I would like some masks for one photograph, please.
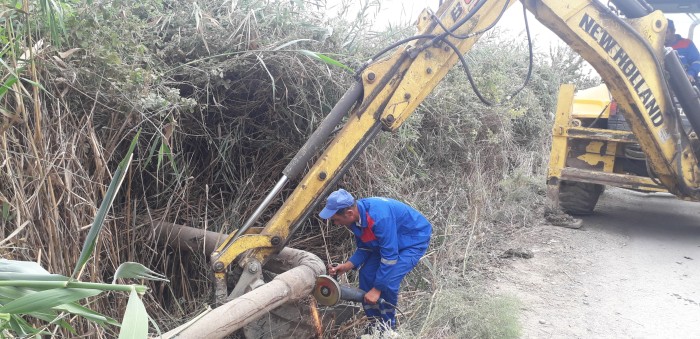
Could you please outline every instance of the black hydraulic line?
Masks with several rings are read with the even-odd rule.
[[[639,18],[647,15],[653,11],[649,5],[645,1],[633,0],[611,0],[620,11],[628,18]]]
[[[342,97],[336,104],[326,118],[322,122],[282,172],[292,181],[302,170],[306,168],[308,162],[316,152],[326,141],[335,128],[358,100],[361,96],[363,88],[360,82],[356,82]]]
[[[489,26],[485,28],[480,31],[470,33],[463,35],[457,35],[453,33],[456,28],[455,26],[449,29],[440,21],[438,17],[433,14],[432,17],[435,22],[437,22],[440,27],[445,30],[448,35],[458,39],[467,39],[484,33],[493,28],[500,20],[500,19],[510,5],[510,0],[508,0],[504,5],[499,14],[497,18]]]
[[[435,21],[441,26],[445,32],[441,34],[434,37],[432,42],[419,47],[420,48],[413,52],[413,54],[416,55],[431,46],[433,46],[442,41],[447,41],[445,38],[450,35],[456,30],[463,25],[475,15],[487,1],[479,1],[465,16],[455,23],[450,28],[446,28],[440,21],[439,19]],[[456,53],[459,54],[459,52]]]
[[[594,126],[596,122],[600,121],[599,120],[608,108],[610,104],[609,102],[601,111],[597,117],[586,127],[589,128],[590,128]]]
[[[700,98],[690,82],[678,56],[677,52],[667,48],[664,60],[664,64],[667,71],[670,75],[670,85],[694,131],[700,131]]]
[[[327,197],[331,190],[334,189],[337,182],[349,169],[358,157],[366,148],[369,144],[378,134],[381,130],[382,124],[379,120],[370,129],[354,149],[350,153],[350,154],[335,175],[331,177],[322,192],[320,192],[312,202],[309,208],[307,208],[303,215],[300,216],[291,227],[291,230],[284,244],[285,246],[302,224],[302,222],[308,218],[310,214],[314,211],[316,206],[326,197]]]
[[[638,0],[638,1],[640,4],[642,6],[650,13],[654,11],[655,10],[647,1],[643,0]]]
[[[529,59],[528,70],[526,78],[522,85],[507,98],[511,98],[515,96],[526,87],[529,82],[532,73],[534,56],[530,30],[529,29],[529,24],[527,20],[527,14],[525,5],[523,3],[523,13],[528,41]],[[468,64],[456,46],[446,39],[442,40],[457,54],[468,78],[470,84],[477,97],[485,104],[489,106],[493,106],[493,103],[484,98],[484,97],[479,90],[471,74]],[[486,29],[477,33],[480,34],[493,27],[498,20],[497,20]],[[443,29],[446,27],[440,22],[438,18],[434,18]],[[501,13],[507,8],[507,4],[505,5]]]
[[[531,35],[529,28],[529,24],[527,18],[527,14],[525,5],[522,1],[523,10],[523,14],[526,32],[528,42],[529,58],[528,70],[525,81],[523,83],[520,88],[510,95],[510,99],[515,96],[526,87],[530,80],[533,68],[533,62],[534,56]]]
[[[328,115],[321,123],[285,168],[282,177],[268,194],[263,201],[241,227],[237,231],[231,240],[224,249],[224,252],[233,242],[233,241],[245,233],[250,227],[254,225],[265,210],[281,191],[288,182],[298,176],[318,150],[326,141],[335,128],[360,98],[362,94],[363,86],[357,81],[341,98],[336,104]]]
[[[480,92],[471,74],[468,63],[457,47],[453,43],[446,39],[447,36],[456,36],[452,33],[462,25],[472,18],[483,5],[486,1],[481,1],[463,18],[454,24],[451,28],[447,28],[437,17],[433,16],[433,18],[436,22],[445,32],[435,37],[432,43],[424,45],[423,50],[424,49],[441,41],[447,44],[456,54],[458,56],[461,63],[468,78],[470,84],[477,97],[485,104],[488,106],[493,106],[493,103],[487,100]],[[493,27],[498,20],[495,20],[489,28]],[[504,7],[504,9],[508,7],[509,0]],[[422,50],[414,51],[415,55]],[[503,14],[504,10],[502,10],[498,17]]]
[[[463,25],[475,15],[487,1],[479,1],[476,6],[471,9],[464,18],[461,19],[457,22],[449,29],[438,38],[442,38],[441,39]]]
[[[445,32],[439,35],[420,35],[403,39],[392,44],[374,55],[369,62],[356,71],[355,75],[357,76],[368,67],[370,63],[389,51],[403,44],[414,40],[423,39],[433,39],[432,43],[427,43],[419,47],[411,53],[412,57],[416,55],[425,49],[441,41],[446,43],[458,55],[473,90],[479,99],[485,104],[489,106],[494,104],[483,97],[478,89],[472,76],[468,64],[457,47],[446,39],[447,35],[459,39],[465,39],[482,34],[495,26],[510,4],[510,0],[508,0],[504,5],[497,18],[487,27],[479,31],[464,35],[454,35],[454,31],[473,17],[484,4],[484,1],[479,2],[466,16],[455,23],[452,27],[448,28],[433,14],[433,19]],[[528,40],[529,58],[528,72],[525,80],[521,87],[507,98],[511,98],[518,94],[529,82],[533,67],[533,51],[531,37],[524,4],[523,5],[523,12]]]
[[[444,38],[460,27],[475,15],[478,11],[487,1],[480,1],[466,16],[454,24],[451,28],[446,28],[438,19],[437,21],[443,28],[446,32],[439,35],[420,35],[407,38],[394,43],[375,54],[368,63],[359,69],[356,74],[360,73],[367,67],[369,63],[375,60],[390,50],[410,41],[425,38],[432,38],[434,43],[425,44],[421,50],[429,47],[440,41],[444,40]]]
[[[456,29],[460,27],[475,15],[478,11],[485,3],[487,1],[481,1],[463,18],[456,22],[452,27],[448,28],[433,14],[436,23],[438,23],[445,32],[439,35],[435,35],[429,34],[410,37],[396,42],[378,52],[370,59],[370,63],[389,51],[403,44],[414,40],[426,38],[429,39],[433,39],[433,43],[425,44],[423,49],[433,45],[438,42],[444,40],[445,37],[450,35],[460,39],[464,39],[471,36],[463,37],[452,34]],[[492,25],[481,31],[471,34],[474,35],[481,34],[494,26],[498,22],[497,18]],[[500,19],[511,0],[508,0],[498,17]],[[356,75],[360,73],[368,66],[369,62],[368,63],[356,71]]]
[[[401,45],[414,40],[422,39],[426,38],[427,39],[431,39],[436,37],[436,35],[430,34],[420,35],[414,36],[400,40],[383,49],[377,53],[366,63],[359,69],[355,73],[356,77],[370,65],[372,61],[374,61],[389,51]]]
[[[447,45],[454,50],[458,57],[463,67],[468,78],[470,84],[473,90],[477,96],[482,102],[488,106],[493,106],[493,103],[489,101],[485,98],[483,96],[478,89],[472,76],[470,71],[469,66],[464,57],[460,52],[458,48],[453,43],[448,40],[443,40]]]
[[[652,180],[652,182],[659,186],[664,186],[662,182],[658,179],[657,175],[653,172],[649,164],[649,162],[646,158],[646,156],[645,155],[643,160],[645,164],[647,172],[648,177]]]

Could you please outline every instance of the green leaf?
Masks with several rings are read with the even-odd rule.
[[[129,300],[127,305],[119,335],[119,339],[146,338],[148,334],[148,320],[149,318],[144,305],[136,291],[132,290],[130,294]]]
[[[56,312],[52,310],[42,311],[33,312],[25,314],[25,316],[30,316],[44,321],[50,324],[57,324],[62,328],[67,330],[74,334],[77,334],[74,328]]]
[[[154,328],[157,334],[157,336],[155,337],[162,338],[162,335],[161,330],[156,322],[149,316],[149,321]]]
[[[0,287],[9,287],[26,289],[31,290],[41,290],[56,289],[69,288],[86,289],[104,291],[117,291],[128,292],[135,288],[138,293],[145,293],[148,287],[141,285],[120,285],[101,283],[93,283],[74,281],[51,281],[23,280],[1,281],[0,279]]]
[[[164,140],[161,140],[161,145],[159,149],[157,160],[157,164],[156,169],[159,170],[162,163],[163,157],[165,150],[166,146],[167,147]]]
[[[77,333],[77,331],[71,326],[69,322],[61,318],[57,318],[54,322],[51,322],[57,324],[62,328],[66,330],[67,330],[74,335],[78,334]]]
[[[309,39],[297,39],[285,43],[279,46],[272,49],[274,51],[282,50],[284,48],[293,44],[295,44],[299,42],[309,41],[312,42],[318,42],[317,40]]]
[[[37,311],[25,314],[36,318],[39,319],[49,322],[53,322],[57,316],[57,313],[51,310],[47,310],[49,311]]]
[[[54,274],[42,274],[20,273],[0,273],[0,281],[7,280],[23,280],[46,281],[68,281],[68,277],[60,275]]]
[[[18,78],[14,76],[10,76],[0,88],[0,99],[3,99],[2,98],[11,87],[13,85],[18,81]],[[8,219],[5,216],[5,207],[6,203],[8,206],[7,202],[3,202],[3,215],[4,219]]]
[[[125,177],[135,149],[141,131],[140,129],[132,140],[128,151],[116,170],[100,207],[97,212],[97,214],[88,234],[82,249],[81,254],[71,277],[74,278],[87,262],[92,254],[94,249],[100,232],[102,228],[107,214]]]
[[[8,302],[12,300],[17,299],[28,294],[35,292],[35,291],[25,288],[16,287],[12,286],[0,286],[0,301],[8,301]]]
[[[54,45],[60,46],[61,42],[60,38],[65,34],[65,28],[63,20],[63,8],[61,7],[61,3],[51,0],[39,0],[39,7],[44,17],[48,22],[48,27],[51,37],[53,41]]]
[[[154,141],[149,149],[148,157],[147,155],[146,160],[146,161],[143,165],[143,167],[145,167],[149,165],[153,156],[154,156],[156,147],[158,147],[158,143]]]
[[[169,282],[169,280],[163,275],[153,271],[143,265],[139,263],[131,262],[126,262],[121,264],[115,273],[115,276],[112,283],[114,284],[117,279],[121,278],[144,279],[152,280]]]
[[[7,313],[0,313],[0,321],[9,321],[11,315]]]
[[[0,259],[0,272],[11,273],[22,273],[44,275],[49,275],[51,274],[37,263],[30,261],[21,261],[4,259]]]
[[[46,281],[67,281],[68,277],[56,274],[52,274],[47,271],[36,262],[8,260],[6,259],[0,259],[0,281],[13,280],[23,280]]]
[[[170,162],[174,172],[178,173],[177,165],[176,165],[174,157],[170,148],[163,138],[161,138],[161,142],[158,155],[157,158],[157,170],[159,170],[163,160],[164,156],[167,156]]]
[[[47,335],[51,333],[34,328],[28,322],[23,319],[18,315],[12,315],[9,323],[10,327],[14,333],[20,337],[26,337],[34,335],[42,335],[40,334]]]
[[[167,154],[174,172],[177,173],[178,173],[177,165],[176,164],[173,153],[172,152],[168,145],[166,143],[166,146]]]
[[[65,288],[59,288],[35,292],[24,296],[14,300],[0,307],[0,313],[20,314],[49,309],[57,306],[100,294],[102,290]]]
[[[345,65],[338,61],[323,54],[307,50],[298,50],[301,54],[305,55],[323,62],[330,65],[342,68],[351,73],[354,73],[353,69]]]
[[[105,316],[88,308],[81,306],[76,303],[68,303],[70,304],[65,304],[54,307],[55,311],[56,310],[62,311],[77,315],[94,322],[103,326],[106,324],[108,324],[116,326],[120,326],[120,323],[114,319]]]
[[[46,91],[44,87],[39,83],[26,78],[22,78],[23,81],[29,83],[34,86],[39,88],[40,89],[44,91]]]

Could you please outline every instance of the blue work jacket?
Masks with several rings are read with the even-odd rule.
[[[691,40],[683,38],[680,35],[676,34],[676,41],[671,47],[678,52],[680,59],[682,64],[686,70],[687,74],[697,78],[700,71],[700,53],[697,48]]]
[[[351,229],[355,236],[357,245],[357,249],[349,260],[356,268],[360,267],[370,255],[381,255],[380,265],[375,280],[375,288],[383,291],[387,289],[387,276],[391,269],[398,261],[400,250],[429,242],[432,232],[432,227],[428,220],[420,213],[409,205],[392,199],[375,197],[356,200],[360,217],[360,223],[353,224]]]

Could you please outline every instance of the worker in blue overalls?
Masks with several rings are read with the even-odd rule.
[[[672,20],[668,20],[668,25],[665,37],[665,46],[673,48],[674,50],[678,52],[679,58],[686,72],[689,81],[697,86],[700,86],[696,83],[700,77],[700,53],[692,40],[686,39],[676,33],[675,25]]]
[[[328,270],[330,274],[340,274],[359,268],[359,288],[365,291],[363,306],[365,313],[370,320],[370,327],[378,328],[378,320],[382,321],[384,327],[396,328],[395,310],[401,281],[418,263],[427,250],[432,232],[432,226],[422,214],[407,204],[388,198],[375,197],[356,200],[343,188],[329,194],[325,207],[318,215],[324,219],[330,219],[335,225],[344,225],[355,234],[357,249],[347,262],[335,266],[329,265]]]

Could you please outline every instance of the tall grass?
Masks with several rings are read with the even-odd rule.
[[[123,263],[115,272],[112,284],[96,283],[87,283],[79,281],[79,275],[92,255],[105,219],[128,170],[139,134],[136,134],[124,159],[120,162],[110,183],[109,188],[97,212],[84,243],[71,277],[49,273],[38,264],[30,261],[0,260],[0,336],[29,336],[50,335],[62,330],[74,335],[78,332],[64,319],[75,315],[92,322],[107,333],[111,330],[108,325],[120,326],[119,338],[145,338],[148,334],[148,314],[140,297],[146,290],[146,286],[116,284],[117,279],[127,278],[166,281],[165,277],[137,263]],[[122,324],[108,317],[80,305],[78,301],[96,296],[106,291],[118,291],[130,293]],[[40,328],[27,322],[28,318],[45,321]]]

